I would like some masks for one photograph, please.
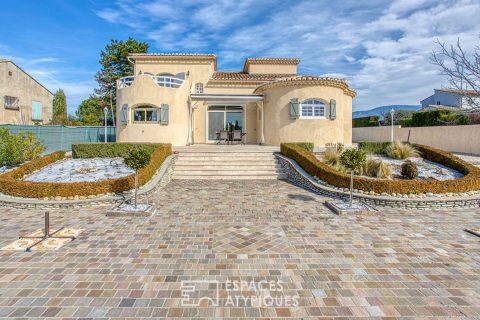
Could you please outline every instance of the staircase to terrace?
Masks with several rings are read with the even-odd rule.
[[[175,165],[172,179],[239,180],[268,179],[281,179],[285,177],[284,171],[273,153],[280,151],[278,147],[250,145],[192,145],[194,146],[180,147],[174,149],[180,153]]]

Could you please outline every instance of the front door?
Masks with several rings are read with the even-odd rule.
[[[208,106],[207,127],[207,142],[211,143],[216,141],[217,137],[217,133],[222,130],[242,130],[243,133],[243,106],[216,106]]]

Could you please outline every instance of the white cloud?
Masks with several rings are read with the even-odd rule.
[[[328,74],[346,77],[359,94],[353,102],[356,110],[389,104],[418,104],[421,99],[431,94],[433,88],[447,83],[435,66],[430,63],[429,58],[436,39],[450,43],[460,38],[467,49],[471,50],[478,41],[480,8],[479,0],[397,0],[387,3],[383,0],[329,2],[310,0],[277,2],[268,0],[222,0],[214,2],[180,0],[174,3],[169,1],[147,1],[141,2],[117,0],[116,5],[97,14],[109,22],[127,25],[139,34],[144,35],[153,42],[158,51],[203,52],[217,52],[220,66],[227,69],[240,68],[245,57],[265,56],[296,57],[301,58],[300,72],[308,74]]]

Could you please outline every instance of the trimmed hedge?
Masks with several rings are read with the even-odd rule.
[[[369,154],[384,154],[386,153],[386,149],[390,144],[390,142],[377,142],[363,141],[359,141],[358,144],[359,148]]]
[[[365,117],[361,117],[352,119],[352,124],[353,128],[370,127],[374,127],[379,125],[379,116],[367,116]]]
[[[0,192],[10,195],[20,197],[32,198],[85,196],[110,193],[118,193],[129,190],[134,189],[134,175],[129,176],[116,179],[93,182],[63,183],[35,182],[20,180],[26,175],[64,158],[65,152],[59,151],[34,160],[16,169],[0,175]],[[172,148],[170,144],[147,144],[148,148],[154,147],[149,164],[144,168],[139,170],[139,186],[143,185],[149,181],[154,175],[168,156],[172,154]],[[85,154],[94,151],[86,151],[91,145],[93,150],[98,150],[97,144],[78,145],[78,150],[83,150]],[[122,144],[109,144],[113,150],[116,146],[120,145],[120,150],[123,150]],[[120,156],[117,154],[111,157]],[[106,152],[100,154],[108,154]]]
[[[160,144],[146,143],[139,144],[131,143],[85,143],[81,144],[72,144],[72,158],[108,158],[121,157],[123,158],[129,154],[132,149],[142,149],[147,151],[151,155],[154,151]]]
[[[314,148],[314,143],[308,142],[298,142],[294,143],[291,143],[307,151],[312,152],[313,152]]]
[[[480,190],[480,169],[458,158],[447,152],[438,149],[423,145],[413,144],[425,159],[439,163],[461,172],[464,176],[458,179],[443,181],[421,180],[402,180],[370,179],[362,177],[354,177],[354,188],[366,191],[373,191],[377,193],[398,193],[402,194],[415,193],[452,193],[467,192],[476,190]],[[321,179],[332,185],[345,188],[349,188],[350,176],[335,169],[317,159],[313,154],[291,144],[281,144],[281,154],[294,160],[308,173]]]

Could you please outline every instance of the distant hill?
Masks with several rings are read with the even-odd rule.
[[[353,112],[352,115],[353,118],[357,118],[369,116],[380,116],[383,114],[381,113],[389,112],[392,108],[396,110],[406,110],[417,111],[421,109],[421,105],[390,105],[386,106],[382,106],[371,109],[370,110],[356,111]]]

